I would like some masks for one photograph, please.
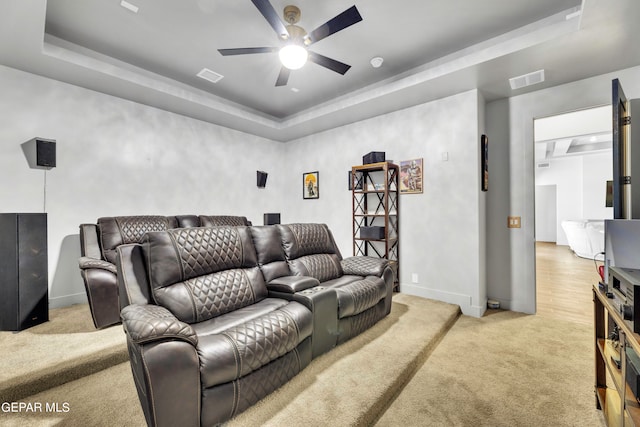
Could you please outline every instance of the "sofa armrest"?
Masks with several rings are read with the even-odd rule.
[[[320,285],[320,283],[316,278],[305,276],[283,276],[278,278],[274,279],[267,283],[267,287],[269,291],[293,294]]]
[[[341,263],[342,268],[345,275],[372,276],[381,277],[385,269],[389,264],[388,259],[379,258],[368,256],[354,256],[342,260]]]
[[[90,257],[83,256],[79,258],[79,266],[81,270],[90,269],[99,269],[108,271],[114,274],[117,274],[117,269],[115,265],[107,261]]]
[[[121,315],[125,331],[132,341],[137,344],[141,344],[156,341],[169,339],[186,341],[195,346],[198,342],[197,335],[191,326],[178,320],[170,311],[163,307],[154,305],[134,305],[127,306],[122,310]]]

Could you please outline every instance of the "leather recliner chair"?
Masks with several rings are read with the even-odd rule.
[[[393,292],[393,272],[387,260],[374,257],[359,256],[343,259],[330,230],[325,224],[290,224],[283,225],[251,227],[259,263],[271,295],[300,302],[312,310],[314,317],[313,346],[313,358],[346,341],[372,326],[390,312]]]
[[[310,363],[313,320],[311,310],[296,301],[271,297],[260,269],[250,229],[246,227],[202,227],[146,233],[142,243],[118,246],[118,281],[123,304],[122,317],[134,379],[147,423],[151,426],[211,426],[228,420],[289,380]]]
[[[144,234],[148,231],[158,231],[178,227],[177,217],[153,216],[123,216],[119,217],[107,217],[99,218],[96,224],[80,224],[81,257],[79,261],[80,272],[83,279],[94,326],[99,329],[120,323],[120,306],[118,298],[116,259],[116,248],[121,245],[140,242]]]
[[[202,222],[209,226],[216,225],[252,225],[245,216],[210,215],[185,215],[169,216],[141,215],[133,216],[102,217],[98,219],[96,224],[80,224],[81,257],[79,261],[80,272],[83,279],[94,326],[99,329],[120,323],[120,313],[121,307],[118,298],[117,271],[115,263],[117,247],[124,244],[139,243],[147,231],[161,231],[173,228],[199,227]]]
[[[375,257],[357,256],[343,259],[330,230],[325,224],[289,224],[276,226],[279,230],[282,246],[291,274],[297,276],[307,276],[316,278],[322,288],[334,290],[337,296],[337,319],[338,323],[337,344],[344,342],[366,330],[390,313],[393,293],[393,274],[388,260]]]

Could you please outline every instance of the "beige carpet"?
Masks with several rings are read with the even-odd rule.
[[[128,360],[125,335],[120,325],[102,330],[96,330],[93,325],[88,305],[80,304],[64,308],[51,310],[49,321],[17,333],[4,331],[0,332],[0,357],[2,369],[0,369],[0,402],[11,402],[70,381],[89,375]]]
[[[371,425],[387,407],[426,359],[438,342],[459,316],[459,308],[453,305],[403,294],[396,294],[393,300],[392,313],[369,330],[315,360],[299,375],[251,408],[228,423],[229,427],[256,426],[289,426],[294,419],[296,425],[308,427],[317,426],[358,426]]]
[[[371,424],[401,390],[460,314],[457,306],[406,295],[398,294],[394,298],[391,314],[364,333],[316,359],[294,379],[235,419],[228,423],[229,427],[235,426],[292,425],[290,420],[295,420],[294,424],[310,426],[331,425],[339,426]],[[37,427],[66,425],[99,426],[141,426],[145,425],[128,363],[123,363],[95,374],[29,397],[23,401],[35,404],[57,403],[63,412],[66,404],[67,412],[52,413],[48,412],[13,414],[0,413],[0,425]]]
[[[506,311],[492,311],[480,319],[462,316],[437,347],[424,365],[376,425],[381,426],[485,426],[489,427],[540,426],[574,426],[578,427],[604,426],[602,412],[595,409],[593,328],[584,325]]]
[[[228,423],[228,427],[301,425],[306,427],[329,426],[376,425],[380,427],[441,426],[555,426],[603,427],[602,413],[595,409],[592,327],[573,323],[503,311],[493,311],[479,319],[457,315],[457,308],[446,304],[399,294],[394,297],[392,314],[368,331],[317,359],[299,375],[280,389]],[[78,426],[145,426],[128,362],[29,397],[25,402],[56,405],[61,412],[9,414],[0,412],[0,425],[9,427]],[[443,338],[440,334],[450,322],[455,322]]]

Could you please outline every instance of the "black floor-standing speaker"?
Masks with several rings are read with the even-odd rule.
[[[48,267],[47,244],[47,217],[45,213],[0,213],[0,330],[7,331],[20,331],[44,322],[48,321]]]

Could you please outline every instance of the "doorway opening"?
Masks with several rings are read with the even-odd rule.
[[[536,313],[544,316],[592,324],[592,308],[591,285],[598,282],[597,265],[604,250],[604,220],[613,218],[613,208],[607,206],[607,182],[613,180],[612,151],[611,106],[601,106],[534,120],[535,168],[535,199],[536,307]]]

